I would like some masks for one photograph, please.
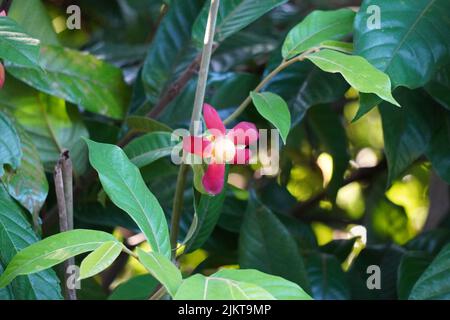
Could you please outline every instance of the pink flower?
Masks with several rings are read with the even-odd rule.
[[[2,89],[5,81],[5,70],[3,65],[0,61],[0,89]]]
[[[3,16],[7,16],[5,9],[4,11],[3,9],[0,13],[0,17]]]
[[[207,160],[208,166],[202,181],[203,186],[208,193],[214,195],[218,194],[222,191],[225,181],[225,167],[227,163],[238,164],[247,164],[251,156],[251,152],[247,147],[258,140],[258,132],[256,127],[253,123],[247,122],[241,122],[227,133],[225,126],[217,112],[213,107],[208,104],[204,104],[203,111],[203,115],[208,131],[204,136],[198,137],[191,136],[183,138],[183,148],[186,152],[197,155]]]

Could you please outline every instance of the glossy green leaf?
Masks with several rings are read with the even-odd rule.
[[[61,152],[65,149],[69,150],[71,158],[74,164],[74,168],[77,173],[81,174],[86,165],[86,160],[83,149],[79,146],[85,144],[81,141],[81,137],[88,137],[88,132],[75,109],[67,107],[64,101],[39,92],[11,78],[6,82],[5,86],[0,92],[0,106],[8,108],[9,112],[15,117],[17,121],[25,130],[38,150],[41,159],[46,170],[53,172],[54,166],[59,157]]]
[[[450,110],[450,95],[448,94],[450,91],[450,65],[448,65],[441,69],[436,73],[434,77],[425,87],[426,91],[439,103],[446,108]]]
[[[11,119],[7,115],[0,111],[0,178],[5,174],[4,167],[6,165],[10,165],[13,169],[17,169],[21,163],[22,155],[22,151],[21,142],[19,136],[15,127]]]
[[[309,291],[309,285],[303,260],[299,252],[297,244],[287,229],[268,208],[261,204],[257,199],[251,198],[247,209],[241,229],[239,243],[239,263],[242,268],[253,268],[269,274],[280,276],[301,286],[304,290]]]
[[[142,78],[148,102],[154,106],[167,87],[170,81],[174,78],[187,67],[198,52],[191,47],[191,34],[192,26],[204,3],[204,0],[193,0],[189,1],[181,0],[174,0],[170,6],[168,11],[160,25],[156,33],[147,55],[142,72]]]
[[[39,241],[30,224],[25,218],[21,208],[10,197],[2,186],[0,186],[0,242],[2,245],[0,252],[0,265],[5,268],[13,259],[16,254],[27,247],[34,244]],[[52,270],[45,270],[38,273],[23,276],[15,278],[6,288],[0,290],[0,295],[7,290],[11,298],[23,300],[29,300],[34,299],[38,300],[51,299],[62,299],[60,285],[58,278]],[[6,274],[4,270],[0,270],[0,279],[4,279],[3,275]],[[10,281],[2,286],[7,285]]]
[[[42,163],[37,149],[26,132],[20,125],[16,123],[15,126],[18,132],[21,142],[21,147],[23,155],[20,167],[16,170],[8,170],[3,177],[2,180],[9,194],[15,199],[32,214],[36,215],[42,207],[47,197],[49,187]]]
[[[421,251],[413,251],[405,253],[403,257],[398,268],[398,275],[397,284],[398,298],[404,300],[408,298],[413,287],[416,282],[431,262],[433,258],[428,254]]]
[[[35,88],[39,90],[66,100],[79,105],[89,111],[114,118],[119,119],[123,117],[128,98],[128,90],[124,82],[121,70],[98,59],[93,56],[70,49],[53,46],[41,46],[41,52],[40,61],[42,69],[31,69],[25,65],[17,63],[10,63],[6,64],[8,71],[15,77]]]
[[[11,5],[8,15],[24,28],[28,34],[40,40],[42,44],[54,45],[58,45],[59,43],[58,37],[53,27],[51,18],[41,0],[14,0]]]
[[[124,150],[131,162],[140,168],[150,164],[159,159],[171,155],[173,148],[180,142],[177,140],[172,140],[172,134],[168,132],[150,132],[131,141],[124,149]]]
[[[101,272],[110,266],[116,259],[120,254],[123,248],[123,244],[117,241],[109,241],[104,243],[92,252],[85,258],[83,260],[80,266],[80,274],[79,278],[80,280],[88,278],[93,276]]]
[[[343,53],[327,49],[325,49],[307,56],[307,58],[324,71],[334,73],[341,73],[348,83],[357,90],[364,93],[373,93],[385,100],[397,106],[400,106],[391,94],[391,83],[388,76],[374,67],[366,60],[363,57],[347,55]]]
[[[274,8],[282,4],[287,2],[287,0],[261,0],[257,1],[251,0],[229,0],[227,1],[221,1],[218,14],[216,28],[215,41],[221,42],[230,36],[244,28]],[[196,21],[192,29],[192,39],[200,46],[203,44],[210,4],[208,0]]]
[[[256,285],[264,289],[272,295],[276,300],[311,300],[312,298],[301,288],[296,284],[280,277],[269,275],[256,270],[243,270],[222,269],[212,276],[228,279],[235,281],[246,282]]]
[[[311,286],[311,290],[313,298],[319,300],[346,300],[350,298],[350,291],[346,277],[341,267],[340,263],[335,256],[316,252],[309,255],[306,260],[308,276]]]
[[[355,18],[355,30],[354,35],[355,53],[365,58],[378,69],[388,74],[392,81],[393,87],[404,86],[412,89],[420,87],[429,81],[441,66],[450,62],[450,41],[446,35],[450,32],[450,23],[447,18],[447,13],[450,9],[450,3],[445,0],[389,1],[391,0],[365,0]],[[372,95],[368,95],[372,97],[365,97],[358,118],[369,111],[381,101]],[[367,9],[374,4],[379,8],[381,15],[381,28],[375,28],[367,22],[372,21],[374,12]]]
[[[51,236],[29,246],[17,253],[8,265],[5,271],[0,277],[0,287],[6,286],[15,278],[20,275],[29,275],[49,268],[79,254],[95,250],[105,242],[116,241],[113,236],[105,232],[79,229],[61,233]]]
[[[181,273],[178,269],[168,258],[163,255],[156,252],[146,252],[138,248],[137,251],[139,260],[152,275],[154,277],[165,287],[170,295],[174,297],[178,289],[182,282],[182,277]]]
[[[439,118],[436,106],[433,106],[433,101],[421,92],[403,89],[399,89],[397,96],[403,107],[400,109],[395,108],[391,105],[381,104],[380,111],[382,119],[385,147],[385,153],[387,158],[389,171],[389,184],[402,173],[427,150],[434,128],[439,121]],[[427,104],[427,108],[422,107]]]
[[[273,93],[268,92],[258,93],[252,92],[251,97],[256,108],[261,115],[276,127],[279,131],[282,139],[285,144],[289,133],[291,126],[291,117],[287,103],[279,96]]]
[[[409,299],[416,300],[423,300],[427,299],[438,300],[448,300],[450,297],[450,245],[448,245],[443,248],[435,259],[431,263],[420,277],[412,289]]]
[[[311,127],[314,134],[317,138],[323,149],[332,156],[333,166],[333,173],[328,186],[328,193],[331,198],[335,198],[339,189],[341,188],[344,180],[344,175],[349,165],[350,157],[348,151],[348,143],[346,133],[341,120],[338,115],[334,112],[332,108],[327,105],[321,105],[310,108],[308,115],[308,123]]]
[[[450,151],[448,147],[450,144],[450,111],[445,111],[445,113],[443,109],[435,113],[439,120],[429,125],[433,128],[438,129],[434,132],[427,150],[425,153],[428,158],[432,163],[433,167],[440,177],[448,183],[450,184]]]
[[[191,252],[201,247],[208,239],[211,235],[219,220],[223,207],[227,191],[227,186],[225,186],[220,194],[215,196],[211,196],[206,194],[201,194],[198,204],[194,203],[195,212],[198,218],[197,227],[193,234],[191,239],[187,245],[187,250]]]
[[[288,34],[284,42],[282,49],[282,55],[284,59],[289,59],[311,48],[319,46],[323,41],[330,40],[338,40],[349,34],[353,31],[353,22],[356,13],[349,9],[338,9],[340,10],[328,11],[314,11],[310,14],[301,22],[292,29]]]
[[[355,19],[355,54],[362,56],[377,68],[390,76],[394,88],[400,85],[412,88],[417,88],[428,82],[439,67],[449,61],[450,51],[450,41],[447,35],[450,33],[450,22],[447,14],[450,10],[450,2],[443,0],[393,1],[388,0],[365,0]],[[372,5],[378,5],[381,15],[381,28],[373,28],[367,21],[373,13],[366,9]]]
[[[135,116],[130,116],[126,118],[126,123],[129,128],[137,132],[149,133],[150,132],[172,132],[173,130],[169,127],[163,123],[157,121],[153,119],[147,117]]]
[[[129,280],[125,282],[120,284],[116,287],[108,298],[108,300],[147,300],[151,295],[158,287],[159,283],[155,278],[148,274],[145,274],[134,277]]]
[[[274,300],[274,297],[264,289],[256,285],[250,283],[231,280],[226,278],[212,276],[207,278],[199,273],[184,280],[178,290],[174,298],[176,300]]]
[[[22,64],[34,68],[38,67],[40,44],[39,40],[33,38],[26,33],[21,26],[18,25],[15,21],[8,17],[0,17],[0,58],[9,61]]]
[[[138,168],[132,164],[123,151],[118,147],[113,145],[97,143],[86,139],[89,150],[89,157],[91,164],[98,172],[100,180],[105,191],[114,204],[129,214],[145,235],[150,245],[154,251],[170,257],[171,253],[167,223],[162,209],[157,199],[150,191],[145,184],[140,173]]]
[[[321,48],[329,49],[349,54],[352,54],[354,49],[353,47],[353,43],[341,42],[342,41],[326,40],[328,41],[323,41],[320,45]]]

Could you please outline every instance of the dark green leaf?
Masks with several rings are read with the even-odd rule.
[[[4,188],[0,185],[0,242],[2,245],[0,252],[0,265],[6,267],[18,252],[35,243],[39,240],[33,231],[31,226],[25,218],[20,208],[9,196]],[[47,270],[34,274],[18,277],[11,282],[5,289],[0,289],[0,294],[6,290],[11,294],[11,298],[23,300],[32,299],[62,299],[59,281],[53,270]],[[3,278],[4,272],[1,273],[0,278]]]
[[[220,3],[216,27],[215,41],[221,42],[233,34],[241,30],[256,20],[260,17],[274,8],[288,1],[286,0],[261,0],[257,1],[251,0],[227,0]],[[210,3],[207,1],[201,13],[197,19],[192,29],[192,35],[193,39],[200,47],[203,42],[207,23],[207,21]]]
[[[117,286],[108,298],[108,300],[147,300],[151,295],[153,291],[155,291],[159,284],[157,280],[150,275],[146,274],[134,277],[127,281]]]
[[[0,111],[0,177],[3,177],[4,173],[5,173],[4,168],[5,165],[10,165],[13,169],[17,169],[20,165],[22,157],[22,151],[21,142],[19,136],[15,127],[11,119],[7,115]]]
[[[435,259],[431,263],[420,277],[412,289],[409,299],[416,300],[423,300],[427,299],[438,300],[448,300],[450,297],[450,245],[448,245],[443,248]]]
[[[446,229],[436,229],[427,232],[423,232],[413,239],[406,244],[405,243],[405,247],[410,250],[417,251],[423,251],[433,256],[437,255],[446,244],[450,243],[450,230]]]
[[[352,251],[355,243],[358,238],[357,237],[350,239],[346,239],[334,240],[321,247],[320,250],[321,251],[330,255],[332,255],[336,257],[340,263],[342,263],[347,259],[349,255]]]
[[[174,131],[171,128],[164,124],[153,119],[147,117],[135,116],[130,116],[126,118],[126,123],[130,129],[131,129],[137,132],[141,132],[146,133],[158,131],[161,132],[170,132]]]
[[[398,268],[398,275],[397,284],[398,298],[404,300],[408,298],[413,287],[416,282],[422,274],[432,261],[432,257],[428,254],[424,252],[420,251],[413,251],[405,253],[403,257]]]
[[[425,88],[430,95],[438,102],[443,106],[450,110],[450,94],[449,96],[450,88],[450,64],[445,67],[440,69],[433,79],[427,84]]]
[[[254,268],[267,273],[283,277],[300,285],[304,290],[309,291],[309,285],[303,260],[299,253],[298,247],[293,238],[287,229],[268,208],[261,204],[257,199],[251,198],[247,209],[241,229],[239,244],[239,263],[242,268]]]

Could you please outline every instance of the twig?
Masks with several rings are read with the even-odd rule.
[[[54,177],[55,189],[58,209],[60,232],[70,231],[73,226],[73,205],[72,182],[72,165],[67,151],[65,151],[61,154],[60,158],[55,167]],[[68,276],[67,271],[69,267],[75,264],[74,258],[70,258],[64,262],[64,271],[63,269],[66,298],[70,300],[76,300],[76,288],[68,288]],[[69,174],[71,178],[68,178]]]
[[[294,63],[304,61],[309,54],[319,51],[322,48],[317,47],[309,49],[300,55],[288,60],[283,60],[280,65],[267,75],[257,86],[254,90],[254,92],[258,92],[262,89],[279,73]],[[224,120],[224,124],[228,124],[237,118],[250,104],[252,100],[250,94],[233,113],[229,117]]]
[[[211,0],[207,25],[205,32],[204,44],[201,61],[198,81],[190,126],[190,131],[192,135],[196,135],[196,124],[201,118],[201,114],[206,90],[209,67],[212,53],[217,16],[220,0]],[[187,172],[188,172],[188,167],[185,163],[180,166],[177,180],[177,184],[174,198],[171,222],[171,230],[170,237],[172,249],[176,249],[179,230],[179,225],[182,212],[184,191]],[[173,250],[173,255],[176,256],[176,250]]]

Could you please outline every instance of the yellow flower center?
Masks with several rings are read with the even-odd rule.
[[[234,159],[236,152],[236,148],[232,140],[225,138],[220,138],[214,141],[213,152],[213,156],[217,164],[218,163],[226,163],[231,161]]]

